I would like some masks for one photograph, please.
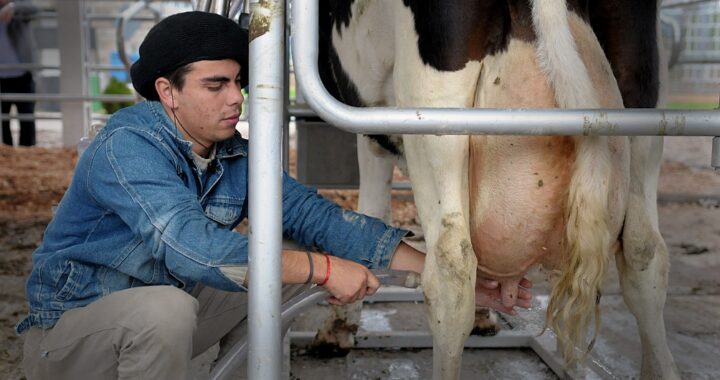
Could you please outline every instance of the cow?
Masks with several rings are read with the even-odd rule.
[[[600,287],[611,257],[615,257],[625,302],[637,320],[642,348],[642,378],[680,378],[665,337],[663,314],[668,273],[668,251],[658,229],[656,193],[662,147],[661,137],[585,136],[441,136],[407,135],[358,137],[361,167],[360,210],[388,219],[389,213],[389,185],[394,161],[407,168],[426,242],[427,258],[422,280],[429,325],[433,334],[433,375],[435,379],[458,379],[463,345],[474,323],[474,286],[477,275],[498,280],[504,288],[513,290],[530,267],[538,264],[556,273],[545,324],[553,328],[568,367],[581,358],[575,347],[592,347],[588,329],[598,332]],[[319,64],[324,85],[338,100],[353,106],[475,108],[645,108],[657,106],[660,90],[657,24],[658,0],[449,0],[441,1],[323,0],[320,5],[320,43]],[[378,145],[387,151],[378,158]],[[381,183],[380,187],[367,186],[367,182]]]

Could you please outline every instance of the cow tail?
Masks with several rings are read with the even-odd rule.
[[[566,257],[562,262],[559,275],[554,284],[548,307],[545,327],[551,326],[558,337],[559,347],[568,366],[574,364],[580,357],[584,358],[590,350],[597,335],[599,323],[599,290],[606,271],[611,244],[609,225],[609,179],[611,174],[610,157],[607,136],[576,137],[576,154],[566,208]],[[557,104],[562,108],[598,108],[599,102],[586,68],[577,50],[568,19],[569,14],[565,0],[532,0],[533,21],[537,35],[537,54],[539,65],[549,79],[554,89]],[[587,344],[587,332],[593,320],[595,329],[591,342]]]

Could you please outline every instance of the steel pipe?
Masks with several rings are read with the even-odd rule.
[[[0,64],[0,70],[15,69],[21,69],[29,71],[36,71],[50,69],[55,69],[59,70],[61,66],[55,65],[44,65],[38,64],[20,63],[15,64]]]
[[[194,9],[198,11],[200,11],[209,12],[211,8],[211,4],[212,0],[198,0],[194,5]]]
[[[49,101],[62,102],[85,101],[98,101],[121,102],[137,101],[136,97],[131,95],[84,95],[62,94],[37,94],[15,93],[2,93],[0,96],[0,102],[5,101],[17,101],[21,102],[34,101]]]
[[[282,215],[281,201],[282,167],[281,156],[284,94],[283,75],[285,16],[285,0],[256,0],[251,3],[250,39],[250,52],[249,119],[251,136],[249,159],[249,218],[250,222],[249,235],[250,251],[249,272],[252,278],[249,290],[249,313],[248,318],[249,346],[248,379],[279,380],[282,370],[281,297],[281,259],[282,237],[281,221]]]
[[[669,4],[665,4],[661,5],[661,9],[682,8],[691,7],[699,5],[705,3],[714,3],[718,1],[716,0],[693,0],[691,1],[681,2]]]
[[[228,18],[229,2],[231,0],[213,0],[210,7],[210,12],[215,13],[221,15]]]
[[[296,78],[308,104],[327,122],[339,128],[353,133],[382,134],[394,133],[403,134],[429,134],[446,135],[451,134],[548,135],[683,135],[714,136],[720,134],[720,112],[711,110],[694,111],[647,109],[574,109],[570,110],[526,109],[484,109],[398,108],[359,108],[346,105],[333,98],[323,86],[318,71],[318,0],[295,0],[292,9],[293,31],[292,46]]]
[[[230,3],[229,7],[228,16],[230,19],[236,20],[240,14],[240,13],[245,11],[246,0],[232,0]]]

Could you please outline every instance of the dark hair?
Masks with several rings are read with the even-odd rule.
[[[169,74],[164,77],[170,82],[172,86],[176,87],[178,90],[182,90],[184,86],[185,82],[185,78],[188,73],[192,70],[192,63],[188,63],[176,69]]]

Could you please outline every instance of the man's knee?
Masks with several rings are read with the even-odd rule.
[[[142,295],[143,299],[142,306],[138,308],[137,313],[138,322],[155,330],[157,334],[165,333],[170,334],[176,333],[181,334],[186,334],[191,337],[196,325],[198,306],[197,300],[189,294],[181,290],[171,286],[155,286],[148,287],[146,292]]]

